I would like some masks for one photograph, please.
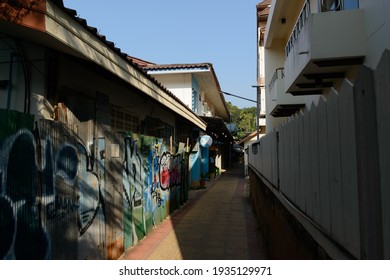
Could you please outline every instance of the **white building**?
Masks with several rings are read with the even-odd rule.
[[[251,147],[249,153],[249,167],[274,194],[329,258],[390,259],[390,210],[388,198],[390,194],[390,152],[388,145],[390,140],[388,110],[390,104],[389,89],[390,7],[390,2],[381,0],[272,0],[264,36],[264,49],[266,100],[266,116],[267,134]]]
[[[200,132],[211,136],[213,140],[213,145],[206,149],[202,147],[199,149],[195,142],[191,146],[196,148],[191,154],[190,160],[191,174],[192,181],[196,184],[202,176],[208,173],[215,173],[209,166],[209,160],[211,157],[219,171],[226,169],[231,165],[231,146],[233,142],[233,138],[226,125],[230,120],[230,114],[228,109],[216,74],[212,63],[172,64],[156,64],[136,58],[131,59],[140,66],[172,93],[184,104],[204,121],[207,125],[207,129]]]

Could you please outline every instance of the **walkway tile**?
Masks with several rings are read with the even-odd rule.
[[[255,217],[252,211],[248,196],[248,191],[241,171],[236,168],[223,174],[217,179],[211,182],[206,190],[191,191],[190,199],[183,208],[157,226],[147,237],[140,241],[138,245],[129,249],[122,255],[121,259],[146,260],[235,260],[266,259],[267,257],[263,240]]]

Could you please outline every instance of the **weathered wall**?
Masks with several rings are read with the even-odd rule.
[[[274,195],[252,169],[249,170],[250,199],[254,208],[255,215],[258,219],[262,232],[266,240],[267,249],[271,259],[283,259],[287,260],[296,259],[330,259],[327,255],[311,236],[289,212]]]
[[[0,259],[117,259],[127,247],[133,246],[139,240],[150,232],[153,226],[161,222],[165,217],[186,200],[188,188],[185,184],[187,172],[185,172],[186,160],[183,155],[174,155],[168,152],[160,139],[139,135],[109,133],[87,144],[62,123],[54,121],[42,120],[33,125],[33,117],[12,111],[0,110],[0,119],[2,124],[0,134]]]

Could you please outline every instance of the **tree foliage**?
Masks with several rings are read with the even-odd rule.
[[[252,107],[246,108],[241,109],[234,105],[230,102],[228,102],[227,105],[231,115],[231,123],[236,125],[236,127],[235,131],[232,131],[232,135],[238,140],[243,138],[247,136],[249,134],[256,130],[256,107]]]

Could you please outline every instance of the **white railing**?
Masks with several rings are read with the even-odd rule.
[[[359,219],[357,177],[356,147],[353,102],[347,102],[353,90],[339,94],[333,93],[327,102],[321,100],[317,107],[313,105],[310,111],[306,110],[293,116],[282,126],[278,130],[266,135],[253,145],[249,159],[249,165],[259,173],[286,197],[290,202],[311,219],[333,239],[344,247],[356,257],[360,255],[359,249],[360,243],[359,234]],[[340,111],[336,110],[341,104],[345,107]],[[352,123],[344,122],[345,119],[352,120]]]
[[[284,77],[284,68],[282,67],[278,68],[277,68],[274,73],[268,86],[270,92],[273,88],[277,80],[285,78]]]
[[[390,160],[387,152],[379,153],[378,149],[389,152],[388,143],[389,135],[387,118],[389,102],[385,101],[386,87],[380,92],[370,92],[370,95],[364,94],[371,74],[356,78],[354,85],[345,80],[339,93],[332,91],[326,99],[321,99],[317,105],[312,105],[310,111],[306,109],[292,116],[278,129],[267,134],[249,147],[249,167],[259,174],[273,191],[278,193],[293,205],[334,242],[355,258],[381,258],[390,256],[390,235],[384,234],[390,231],[390,223],[379,218],[373,222],[374,217],[390,216],[390,207],[383,207],[389,203],[382,194],[390,184],[390,177],[387,173]],[[380,73],[374,77],[384,84],[388,83],[386,76]],[[376,131],[377,123],[382,123]],[[382,100],[375,103],[378,98]]]
[[[298,36],[306,23],[311,12],[310,1],[306,0],[289,39],[285,47],[285,52],[286,58],[293,48],[298,37]],[[359,4],[358,0],[319,0],[319,12],[326,12],[339,11],[344,10],[359,9]]]
[[[308,18],[311,12],[310,5],[310,1],[306,0],[304,5],[298,18],[296,24],[290,37],[285,48],[285,52],[286,56],[287,57],[295,44],[296,41],[300,32],[307,21]]]

